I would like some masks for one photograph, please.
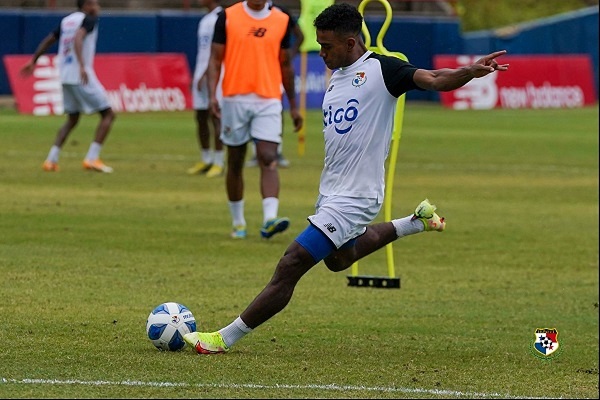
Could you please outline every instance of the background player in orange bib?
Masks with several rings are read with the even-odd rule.
[[[227,147],[227,162],[226,187],[233,228],[231,238],[242,239],[246,237],[246,223],[244,215],[244,188],[243,169],[248,143],[254,140],[260,172],[260,183],[263,213],[261,236],[267,239],[287,229],[290,222],[288,218],[278,216],[280,183],[277,167],[277,147],[281,141],[282,127],[282,117],[281,84],[285,89],[290,107],[290,112],[296,132],[301,128],[303,121],[296,102],[293,66],[289,50],[292,22],[290,17],[279,9],[268,5],[266,0],[249,0],[231,5],[220,14],[215,25],[208,72],[210,105],[212,113],[221,119],[221,140]],[[217,100],[217,87],[223,66],[224,74],[222,81],[222,104]]]

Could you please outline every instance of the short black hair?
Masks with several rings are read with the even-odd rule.
[[[325,31],[333,31],[336,33],[357,35],[361,32],[362,26],[363,18],[359,11],[352,5],[345,3],[331,5],[321,12],[315,19],[313,23],[314,27],[318,30]]]
[[[78,9],[82,9],[85,4],[88,1],[86,0],[77,0],[77,5]]]

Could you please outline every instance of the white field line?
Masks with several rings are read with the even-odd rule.
[[[191,384],[183,382],[167,382],[123,381],[108,381],[98,380],[94,381],[74,380],[40,379],[20,379],[0,378],[0,384],[55,385],[111,386],[153,387],[164,388],[174,387],[195,388],[245,389],[276,390],[286,389],[291,390],[310,390],[356,392],[360,391],[390,393],[421,394],[439,396],[448,396],[474,398],[526,399],[551,399],[547,397],[538,397],[516,396],[497,393],[467,392],[452,390],[394,387],[375,387],[331,384],[327,385],[308,384],[304,385],[282,384],[271,385],[255,384],[199,383],[195,384]],[[552,399],[560,399],[563,397],[552,397]]]
[[[421,164],[413,163],[404,163],[400,161],[401,168],[411,170],[428,170],[437,171],[441,170],[452,171],[459,171],[470,170],[482,172],[535,172],[550,173],[554,172],[575,174],[588,173],[592,171],[597,171],[597,166],[584,167],[554,165],[524,164],[483,164],[479,165],[471,164],[460,164],[426,163]],[[139,154],[133,155],[121,154],[119,155],[110,155],[108,158],[113,161],[117,161],[130,159],[152,161],[193,161],[198,157],[173,154]],[[25,156],[30,157],[43,157],[46,153],[43,151],[37,152],[8,150],[4,156],[17,158]],[[63,151],[61,153],[61,157],[68,158],[79,159],[83,157],[85,150],[78,152]]]

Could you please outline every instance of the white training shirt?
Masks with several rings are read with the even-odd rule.
[[[339,196],[383,199],[385,184],[385,160],[388,155],[392,133],[397,100],[399,96],[410,90],[419,89],[413,81],[413,75],[417,68],[395,57],[384,56],[368,51],[363,56],[351,65],[333,72],[323,100],[323,115],[325,151],[324,167],[320,182],[320,193],[325,196],[339,195]]]
[[[211,47],[215,24],[218,17],[218,13],[224,9],[220,6],[218,6],[203,17],[201,19],[198,25],[197,36],[198,41],[196,62],[194,74],[194,81],[197,82],[205,73],[208,67],[211,51]]]
[[[97,25],[97,17],[90,16],[78,10],[62,19],[58,32],[58,37],[59,41],[58,48],[60,79],[63,84],[80,84],[80,73],[79,64],[74,49],[74,41],[76,33],[81,27],[85,28],[88,32],[83,40],[82,51],[83,62],[90,80],[95,80],[96,77],[93,66],[98,32]]]

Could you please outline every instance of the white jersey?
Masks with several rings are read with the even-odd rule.
[[[382,56],[369,51],[350,66],[337,70],[332,74],[323,101],[323,113],[325,152],[324,168],[321,176],[319,192],[323,196],[340,196],[383,200],[385,184],[385,161],[389,151],[396,107],[398,97],[409,90],[418,89],[412,78],[417,68],[395,57]]]
[[[97,23],[97,18],[89,16],[79,10],[62,19],[60,26],[58,35],[59,41],[58,49],[60,77],[62,84],[80,84],[80,72],[79,65],[74,48],[74,41],[76,33],[81,27],[85,28],[88,32],[83,40],[82,53],[83,62],[90,81],[97,80],[93,67],[98,32]]]
[[[222,11],[222,7],[218,6],[203,17],[201,19],[198,25],[197,36],[198,41],[196,62],[194,74],[194,82],[197,82],[205,73],[208,67],[211,51],[211,47],[215,24],[218,17],[218,13]]]

